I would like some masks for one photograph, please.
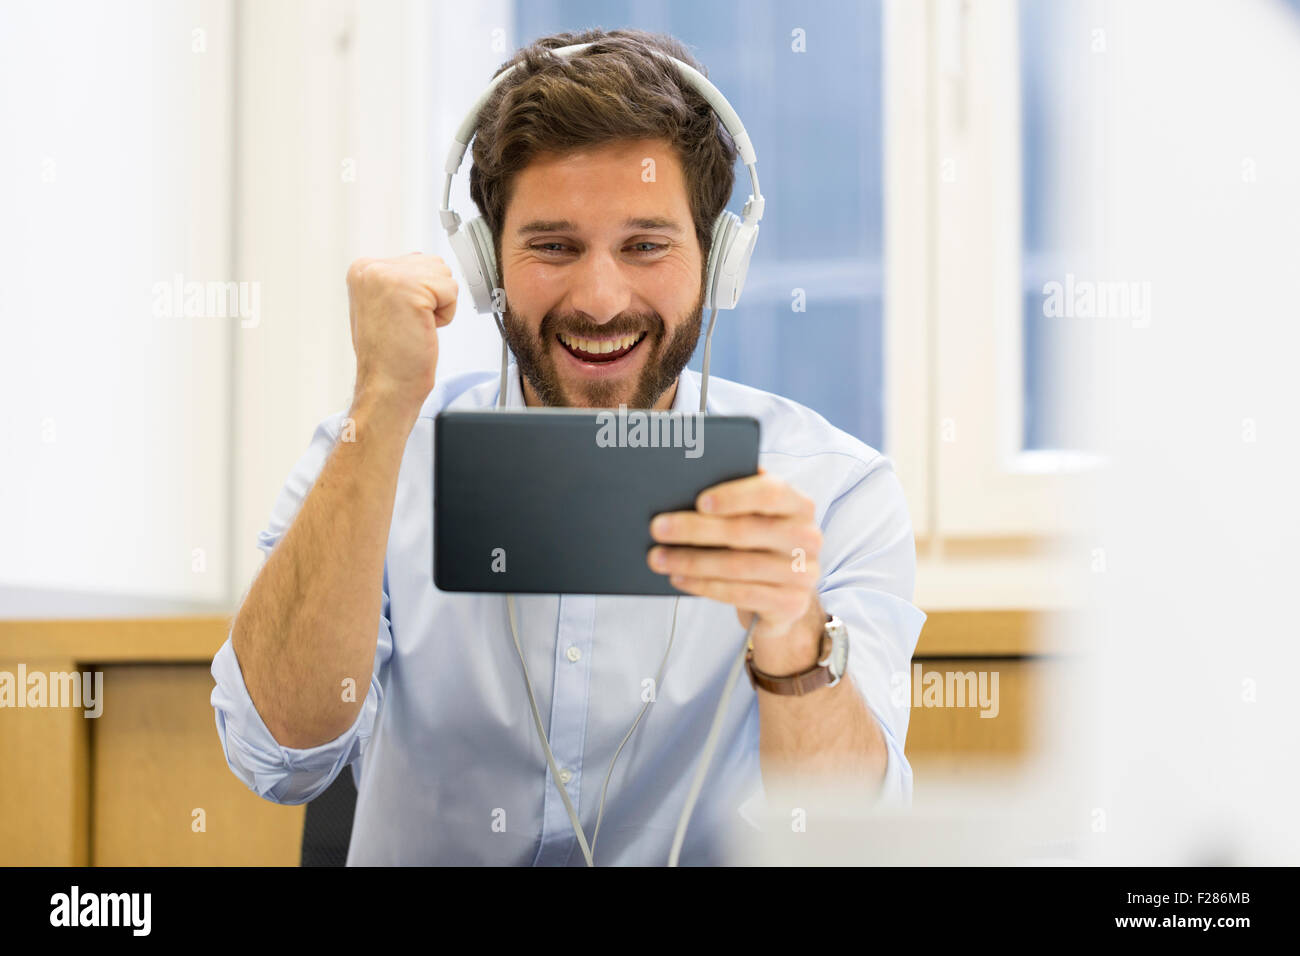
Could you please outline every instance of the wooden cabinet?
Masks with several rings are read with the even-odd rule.
[[[0,865],[288,865],[298,865],[305,807],[283,807],[259,798],[229,771],[221,750],[209,697],[214,684],[209,671],[211,659],[228,634],[229,618],[207,616],[128,620],[0,621],[0,668],[14,672],[21,661],[29,671],[100,671],[103,675],[101,716],[91,719],[70,708],[6,709],[0,711]]]
[[[94,759],[91,793],[91,858],[97,866],[247,865],[298,865],[305,807],[278,805],[254,795],[229,769],[222,752],[209,699],[214,683],[207,666],[201,664],[118,665],[105,668],[105,695],[112,703],[94,723],[91,740]]]
[[[908,688],[911,706],[906,751],[913,768],[915,790],[920,793],[927,781],[942,777],[949,780],[995,772],[1017,772],[1051,745],[1048,729],[1064,716],[1059,699],[1049,691],[1055,681],[1069,676],[1069,657],[1058,636],[1064,632],[1064,615],[1010,611],[947,611],[930,613],[913,659]]]

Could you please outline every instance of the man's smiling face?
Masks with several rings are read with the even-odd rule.
[[[602,408],[671,408],[678,379],[699,339],[704,295],[702,251],[694,229],[682,166],[667,141],[643,139],[536,157],[515,179],[502,230],[501,267],[507,307],[503,317],[507,339],[521,369],[526,404]],[[646,159],[653,159],[653,180],[648,176]]]

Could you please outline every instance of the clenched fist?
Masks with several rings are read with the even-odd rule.
[[[352,343],[357,358],[356,393],[392,405],[406,413],[415,415],[434,386],[438,351],[437,328],[450,323],[456,311],[458,287],[447,264],[438,256],[417,254],[385,259],[357,258],[347,270]]]

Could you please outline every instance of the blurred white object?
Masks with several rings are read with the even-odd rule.
[[[767,804],[747,808],[751,825],[738,827],[731,837],[730,860],[737,865],[792,866],[901,866],[1077,864],[1085,834],[1063,793],[1035,782],[1028,774],[950,780],[929,778],[919,791],[911,809],[892,807],[873,809],[843,789],[829,788],[802,792],[798,806]]]

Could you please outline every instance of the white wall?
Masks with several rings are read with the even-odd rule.
[[[153,315],[153,286],[181,273],[187,281],[235,280],[229,265],[230,21],[228,5],[190,1],[175,3],[5,3],[0,6],[0,414],[0,588],[51,588],[215,600],[228,592],[227,507],[230,318]]]
[[[70,0],[58,4],[6,3],[0,10],[0,281],[4,347],[0,353],[0,594],[52,589],[230,603],[239,600],[262,558],[254,545],[278,491],[319,420],[347,405],[354,377],[344,275],[351,258],[425,251],[453,259],[436,217],[445,148],[464,111],[514,47],[509,3],[424,3],[417,0],[145,3],[114,6]],[[257,317],[197,315],[154,316],[155,283],[171,284],[179,272],[182,283],[244,283],[257,294]],[[499,343],[493,322],[465,310],[443,334],[438,377],[497,365]],[[465,175],[452,192],[456,209],[472,214]]]
[[[258,328],[240,333],[236,351],[235,396],[237,448],[234,497],[235,597],[241,596],[263,559],[255,544],[279,490],[320,420],[348,406],[354,377],[345,282],[346,265],[357,256],[388,256],[420,251],[454,259],[436,217],[446,145],[465,110],[510,52],[508,5],[504,0],[477,4],[292,0],[271,4],[239,2],[237,229],[237,270],[262,280],[264,318]],[[440,333],[439,379],[467,369],[496,367],[500,342],[491,319],[472,314],[462,298],[458,319]],[[467,174],[457,178],[453,205],[468,219]]]

